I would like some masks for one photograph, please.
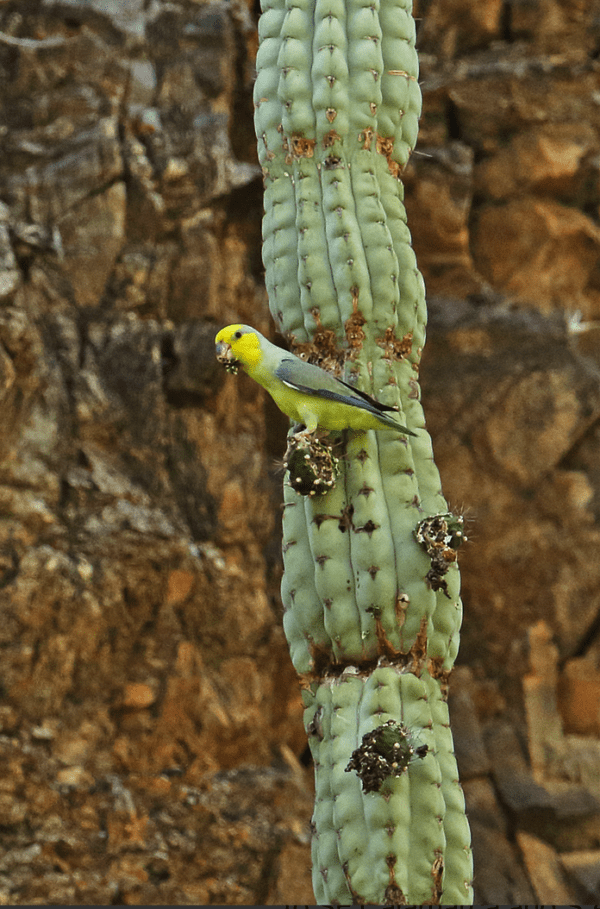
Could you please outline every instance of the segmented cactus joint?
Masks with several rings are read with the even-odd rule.
[[[406,725],[390,720],[383,725],[364,735],[360,746],[354,750],[350,761],[345,768],[346,772],[355,771],[361,779],[364,792],[378,792],[386,779],[400,776],[406,772],[411,762],[425,757],[429,749],[427,744],[417,745],[415,738]]]
[[[335,488],[335,480],[339,470],[339,459],[333,454],[332,447],[323,441],[316,438],[299,434],[293,434],[288,439],[287,451],[284,457],[284,467],[289,473],[288,481],[291,487],[300,495],[307,496],[323,495]]]

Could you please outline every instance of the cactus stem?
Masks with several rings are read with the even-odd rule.
[[[300,438],[286,455],[285,498],[298,507],[284,511],[284,628],[303,691],[306,726],[315,765],[316,792],[312,850],[317,904],[382,903],[400,905],[470,899],[469,829],[460,803],[446,703],[448,673],[456,656],[461,614],[456,549],[460,538],[455,529],[441,543],[424,521],[445,507],[420,404],[418,365],[425,336],[426,310],[424,287],[410,243],[399,180],[416,140],[420,98],[412,0],[263,0],[255,93],[259,158],[265,178],[264,262],[271,311],[296,354],[364,390],[380,391],[418,435],[399,439],[380,434],[335,434],[323,448],[307,449],[323,440]],[[364,793],[355,773],[340,773],[365,734],[390,720],[422,733],[427,744],[413,746],[414,767],[410,768],[393,751],[372,761],[391,778],[377,791]]]

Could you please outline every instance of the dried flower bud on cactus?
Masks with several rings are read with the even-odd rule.
[[[429,749],[427,745],[416,745],[415,738],[406,725],[396,723],[393,719],[363,736],[362,743],[352,754],[350,761],[345,769],[348,772],[355,770],[360,778],[365,792],[378,792],[386,779],[400,776],[407,771],[409,764],[418,758],[424,758]]]
[[[335,487],[335,480],[338,471],[339,459],[333,455],[332,448],[316,438],[298,434],[289,437],[287,450],[284,459],[284,467],[289,473],[289,483],[296,492],[305,496],[323,495]]]
[[[468,540],[463,530],[464,520],[462,515],[457,516],[451,513],[444,513],[427,518],[419,522],[414,532],[416,540],[424,547],[431,560],[431,567],[426,577],[434,591],[443,590],[448,597],[447,583],[444,577],[448,570],[450,564],[456,561],[458,548]]]

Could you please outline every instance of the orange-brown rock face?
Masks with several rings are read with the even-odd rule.
[[[224,375],[214,359],[213,334],[224,324],[239,320],[269,331],[260,257],[262,187],[254,145],[251,98],[256,35],[254,12],[248,5],[34,0],[0,4],[0,621],[1,903],[311,903],[308,819],[313,805],[298,692],[281,627],[279,596],[280,457],[287,423],[248,379]],[[454,680],[454,734],[474,833],[477,903],[544,903],[550,881],[564,902],[595,902],[600,793],[592,770],[598,763],[600,474],[599,443],[600,289],[598,15],[592,0],[418,0],[424,110],[418,149],[405,173],[409,223],[432,303],[429,336],[421,372],[425,410],[450,505],[466,509],[468,542],[460,553],[465,609],[461,665]]]

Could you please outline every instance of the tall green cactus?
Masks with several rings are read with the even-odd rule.
[[[457,653],[462,612],[455,550],[461,537],[459,523],[448,514],[420,403],[418,368],[425,336],[426,311],[423,281],[417,267],[406,222],[400,174],[415,144],[421,104],[411,0],[263,0],[255,93],[255,125],[265,182],[264,259],[271,313],[298,353],[335,370],[386,404],[396,405],[415,438],[388,432],[346,433],[336,486],[322,496],[302,496],[285,483],[283,604],[285,632],[304,693],[306,728],[315,764],[316,788],[312,848],[314,893],[318,903],[468,903],[472,901],[470,837],[453,749],[446,701],[447,681]]]

